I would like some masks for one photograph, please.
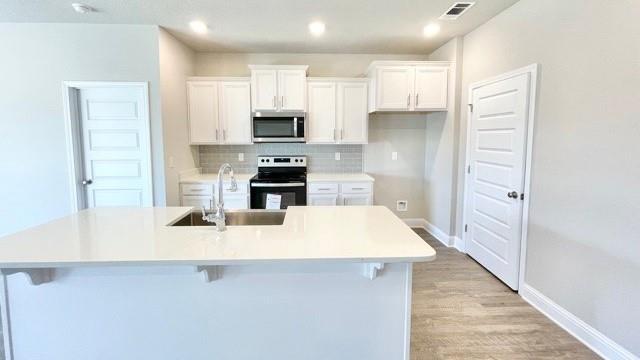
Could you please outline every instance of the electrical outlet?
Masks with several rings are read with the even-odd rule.
[[[243,162],[244,160],[244,153],[238,153],[238,161]]]
[[[407,211],[408,207],[408,201],[406,200],[398,200],[397,203],[397,211]]]
[[[394,160],[398,160],[398,152],[395,152],[395,151],[391,153],[391,159]]]
[[[335,160],[338,161],[341,159],[341,153],[339,152],[335,152]]]

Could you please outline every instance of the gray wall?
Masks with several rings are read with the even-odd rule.
[[[423,217],[430,223],[448,235],[453,235],[455,231],[455,222],[457,191],[456,187],[458,147],[459,116],[460,102],[460,84],[462,76],[462,38],[455,38],[429,55],[429,60],[438,61],[450,61],[454,63],[450,73],[448,88],[448,112],[435,112],[427,114],[426,129],[425,152],[424,193],[425,212]]]
[[[237,173],[257,173],[257,155],[307,155],[308,171],[320,173],[359,173],[363,171],[362,162],[362,145],[322,145],[300,144],[256,144],[252,145],[213,145],[199,146],[200,152],[200,165],[204,173],[217,173],[221,164],[230,163]],[[244,153],[244,161],[238,161],[238,153]],[[335,152],[340,152],[340,160],[335,160]]]
[[[179,187],[178,176],[180,171],[197,167],[196,159],[198,159],[197,147],[189,147],[186,83],[187,77],[194,74],[195,53],[163,29],[160,29],[158,38],[159,46],[160,89],[164,139],[164,159],[166,182],[166,201],[168,206],[179,206]]]
[[[67,214],[71,211],[62,91],[62,82],[68,80],[149,81],[155,203],[164,205],[164,178],[162,126],[160,114],[157,26],[57,24],[23,24],[1,23],[0,28],[0,42],[2,49],[0,60],[0,153],[2,158],[0,196],[0,235],[8,234]]]
[[[534,63],[540,64],[532,165],[532,182],[527,254],[526,283],[635,354],[640,355],[640,209],[640,89],[640,7],[636,0],[601,1],[597,0],[522,0],[464,37],[462,105],[466,103],[467,90],[470,83]],[[466,111],[462,111],[463,126],[466,122]],[[464,144],[465,125],[460,132]]]

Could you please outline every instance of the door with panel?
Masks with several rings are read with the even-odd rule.
[[[220,101],[220,121],[222,129],[222,141],[226,144],[251,144],[251,139],[250,86],[249,81],[224,81],[219,83]]]
[[[188,111],[190,142],[192,145],[205,144],[217,144],[220,138],[218,100],[218,83],[214,81],[199,81],[197,82],[190,82],[187,84],[188,96]]]
[[[363,82],[340,82],[337,87],[337,123],[340,130],[339,135],[339,142],[347,144],[363,144],[368,142],[367,83]]]
[[[307,205],[312,206],[334,206],[338,205],[338,194],[307,194]]]
[[[265,111],[270,110],[274,111],[278,109],[278,102],[277,98],[278,86],[278,74],[277,70],[261,69],[256,70],[252,70],[251,80],[252,94],[252,106],[254,111]]]
[[[327,81],[309,81],[308,86],[308,123],[307,128],[309,132],[307,139],[307,143],[325,144],[336,142],[336,86],[335,82]]]
[[[280,98],[279,101],[279,109],[285,111],[305,111],[306,75],[306,71],[302,70],[278,70],[278,94]]]
[[[465,240],[467,253],[513,289],[518,288],[522,228],[523,196],[528,115],[529,84],[530,80],[527,73],[473,88],[471,93],[472,105],[469,134],[469,153],[466,187],[466,232]]]
[[[372,198],[370,194],[341,194],[340,197],[339,204],[345,206],[367,206],[372,204]]]
[[[414,106],[414,110],[446,110],[447,106],[448,72],[448,68],[441,66],[417,66],[415,69],[415,83]]]
[[[411,98],[414,86],[414,67],[410,66],[382,66],[377,69],[377,81],[381,83],[376,86],[377,90],[376,99],[377,108],[381,110],[409,110],[411,107]]]
[[[81,137],[86,206],[90,208],[112,206],[153,206],[150,155],[150,142],[147,89],[139,85],[119,85],[80,88],[78,92]]]

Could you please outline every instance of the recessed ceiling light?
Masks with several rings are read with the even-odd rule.
[[[196,21],[191,21],[189,24],[190,28],[196,33],[200,34],[204,34],[207,33],[208,29],[207,25],[204,22],[195,20]]]
[[[319,36],[323,34],[325,31],[325,25],[324,23],[319,21],[314,21],[316,22],[312,22],[308,25],[310,33],[315,36]]]
[[[432,37],[439,33],[440,31],[440,27],[438,24],[432,23],[433,24],[426,25],[423,29],[423,35],[426,37]]]
[[[88,13],[96,11],[95,9],[90,6],[80,3],[72,3],[71,5],[76,12],[84,14],[84,13]]]

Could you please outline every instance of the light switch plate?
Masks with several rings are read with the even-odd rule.
[[[392,152],[391,157],[392,160],[397,160],[398,158],[398,152],[394,152],[396,151]]]
[[[244,160],[244,153],[238,153],[238,161],[239,161],[243,162]]]
[[[408,207],[408,201],[406,200],[398,200],[397,203],[397,211],[407,211]]]
[[[339,152],[335,152],[335,160],[338,161],[341,159],[341,153]]]

